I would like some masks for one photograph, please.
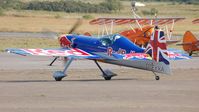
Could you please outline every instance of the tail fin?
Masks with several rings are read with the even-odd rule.
[[[150,41],[146,49],[145,48],[145,53],[149,54],[156,63],[154,63],[158,65],[156,66],[162,68],[162,71],[161,70],[159,71],[156,70],[156,72],[161,72],[161,73],[170,74],[171,70],[170,72],[170,66],[169,59],[167,55],[168,55],[167,52],[166,39],[164,35],[164,32],[163,31],[159,29],[155,29],[150,39]]]
[[[194,49],[198,49],[196,48],[198,47],[193,44],[196,43],[198,41],[194,35],[189,31],[186,31],[183,38],[183,43],[180,45],[184,45],[183,46],[184,51],[186,51],[190,52],[196,50]]]

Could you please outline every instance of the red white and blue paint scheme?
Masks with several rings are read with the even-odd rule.
[[[110,80],[116,74],[108,70],[103,70],[98,62],[102,62],[112,64],[129,67],[146,70],[156,73],[171,74],[169,59],[168,55],[173,59],[177,58],[180,59],[180,58],[184,59],[187,56],[183,57],[182,55],[167,51],[166,43],[164,35],[164,32],[159,29],[155,29],[147,48],[144,49],[136,45],[126,38],[118,34],[104,36],[100,38],[82,35],[78,35],[72,34],[64,35],[59,38],[61,48],[55,49],[19,49],[13,48],[5,50],[10,53],[20,54],[26,56],[26,55],[49,56],[54,56],[55,58],[50,65],[59,57],[63,57],[67,58],[67,63],[66,61],[65,67],[63,71],[56,71],[53,76],[56,81],[61,81],[66,75],[67,70],[71,63],[75,59],[84,59],[93,60],[101,71],[103,76],[105,80]],[[155,79],[159,81],[159,76],[155,75]]]

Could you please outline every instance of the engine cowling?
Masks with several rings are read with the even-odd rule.
[[[59,37],[59,42],[61,47],[71,47],[72,42],[68,39],[66,35],[63,35]]]

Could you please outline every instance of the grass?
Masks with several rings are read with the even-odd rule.
[[[106,13],[101,14],[91,13],[70,13],[60,12],[38,11],[33,11],[15,10],[5,11],[3,16],[0,17],[0,31],[27,32],[44,32],[48,31],[66,33],[72,26],[77,21],[73,18],[83,18],[85,15],[96,18],[99,17],[132,17],[131,10],[131,5],[129,1],[123,1],[124,9],[120,12],[108,14]],[[199,17],[199,9],[198,5],[192,5],[178,4],[172,5],[172,3],[159,2],[161,3],[145,3],[147,7],[138,7],[138,9],[137,13],[142,17],[149,17],[152,15],[145,15],[141,13],[144,11],[150,11],[152,7],[158,10],[158,16],[161,17],[186,17],[187,19],[183,21],[179,22],[175,25],[175,34],[179,34],[182,35],[186,30],[190,30],[194,32],[199,30],[198,29],[198,25],[192,25],[191,21],[194,19]],[[89,32],[97,34],[98,30],[98,26],[91,26],[88,22],[92,19],[85,19],[83,22],[82,26],[76,31],[79,33]],[[119,29],[114,31],[122,30],[122,28]],[[92,2],[92,0],[88,0],[86,1]]]
[[[54,39],[38,38],[2,38],[4,37],[0,38],[0,51],[4,51],[7,48],[55,48],[59,47],[58,41]]]

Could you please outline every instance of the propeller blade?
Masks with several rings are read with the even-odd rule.
[[[74,32],[82,23],[82,19],[78,19],[77,21],[69,31],[68,34],[70,34]]]

